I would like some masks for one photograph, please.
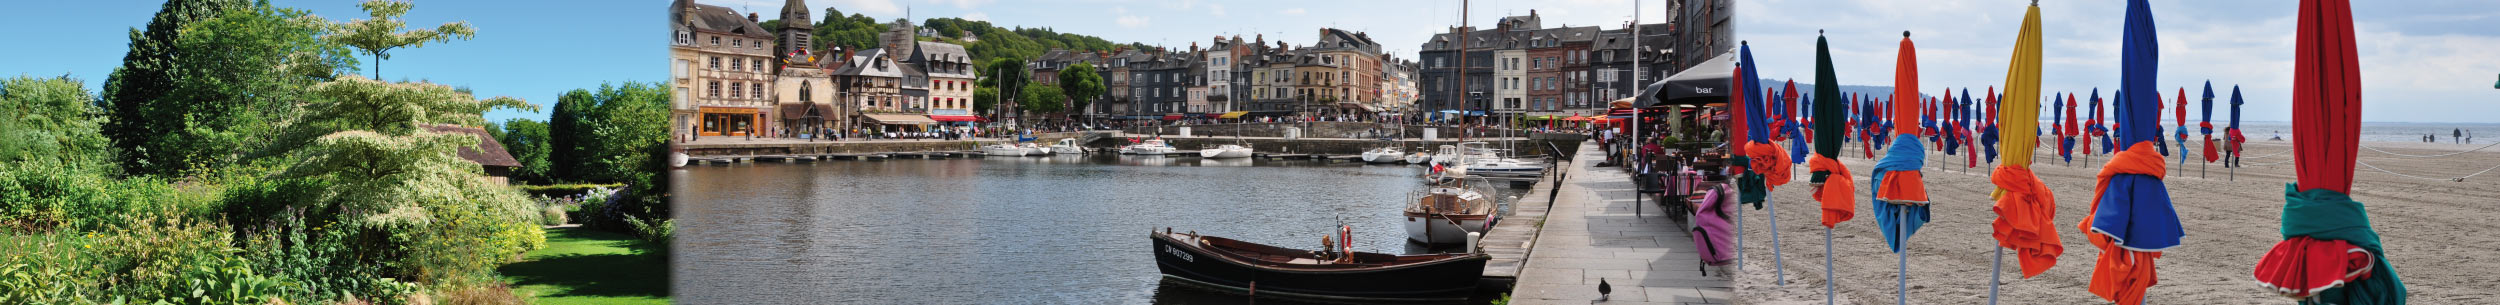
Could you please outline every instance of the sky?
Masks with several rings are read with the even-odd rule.
[[[808,0],[811,11],[820,13],[828,7],[890,21],[908,14],[913,21],[945,16],[988,21],[999,27],[1049,27],[1059,32],[1097,36],[1116,42],[1137,42],[1184,50],[1193,42],[1204,44],[1216,36],[1241,35],[1246,41],[1262,33],[1272,43],[1279,40],[1298,46],[1317,42],[1319,28],[1328,27],[1365,32],[1382,45],[1382,50],[1403,59],[1413,59],[1421,44],[1434,33],[1442,33],[1459,22],[1461,0],[1262,0],[1254,1],[1204,0]],[[1471,2],[1471,26],[1488,27],[1503,16],[1524,15],[1535,9],[1546,27],[1593,26],[1617,27],[1632,18],[1634,0],[1476,0]],[[696,0],[701,3],[725,6],[742,12],[757,12],[772,20],[785,0]],[[1664,1],[1652,0],[1641,3],[1642,23],[1662,23]]]
[[[422,80],[471,88],[479,97],[508,96],[523,99],[542,108],[537,112],[502,110],[487,113],[486,118],[497,123],[512,117],[545,121],[559,94],[575,89],[594,89],[604,83],[649,82],[666,79],[665,1],[646,1],[640,5],[621,5],[616,1],[568,0],[496,1],[420,0],[405,18],[411,28],[430,28],[451,21],[467,21],[479,31],[473,40],[429,44],[421,48],[393,50],[393,58],[382,63],[383,80]],[[66,75],[82,80],[91,92],[98,92],[128,49],[130,30],[143,27],[161,6],[163,1],[103,0],[95,1],[12,1],[9,9],[0,10],[0,28],[10,29],[0,39],[11,43],[0,51],[0,75],[48,77]],[[272,0],[273,4],[306,10],[335,22],[367,18],[350,0]],[[372,77],[372,58],[360,56],[359,74]]]
[[[1849,85],[1891,86],[1901,32],[1912,31],[1923,93],[1937,94],[1948,87],[1979,93],[1991,86],[2002,87],[2027,0],[1737,0],[1737,36],[1751,45],[1763,78],[1812,80],[1816,31],[1825,29],[1832,48],[1838,82]],[[2364,121],[2500,123],[2500,91],[2493,88],[2500,72],[2500,0],[2422,0],[2416,1],[2355,1],[2353,15],[2363,83]],[[2286,121],[2290,117],[2297,0],[2201,0],[2197,1],[2151,1],[2160,50],[2158,79],[2164,101],[2174,101],[2180,87],[2189,90],[2191,123],[2201,116],[2198,100],[2204,81],[2211,80],[2217,92],[2217,112],[2225,111],[2231,85],[2239,85],[2245,100],[2244,121]],[[2042,1],[2043,91],[2089,93],[2097,85],[2109,97],[2119,81],[2124,0]],[[2172,110],[2163,110],[2166,123]]]

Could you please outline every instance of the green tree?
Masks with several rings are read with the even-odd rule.
[[[1000,101],[997,89],[986,86],[980,86],[975,88],[974,99],[974,108],[975,113],[984,114],[993,114],[992,112]]]
[[[98,132],[104,120],[103,110],[96,106],[96,98],[85,90],[81,82],[67,77],[43,78],[17,76],[0,81],[0,163],[34,163],[91,170],[108,167],[113,156],[108,139]]]
[[[381,78],[379,64],[390,57],[389,53],[392,49],[421,47],[430,42],[448,42],[454,39],[467,40],[475,36],[475,30],[464,21],[445,23],[433,29],[421,29],[399,32],[407,23],[401,18],[413,8],[413,3],[400,0],[367,0],[357,5],[371,17],[333,25],[335,33],[329,38],[358,49],[374,58],[374,78]]]
[[[1030,82],[1031,72],[1022,58],[1001,58],[992,60],[985,65],[982,70],[977,72],[997,90],[1000,98],[1012,98],[1021,100],[1027,96],[1022,92],[1030,90],[1025,86]],[[1034,110],[1017,104],[1017,109],[1012,110],[1020,112]]]
[[[1078,111],[1084,109],[1095,99],[1107,91],[1105,83],[1094,67],[1089,63],[1077,63],[1061,70],[1057,75],[1057,82],[1062,92],[1070,100],[1065,110]]]
[[[115,147],[130,154],[122,160],[122,166],[137,172],[152,172],[138,170],[158,162],[147,146],[148,140],[167,131],[172,121],[150,116],[150,104],[174,91],[180,83],[176,82],[174,58],[178,52],[175,42],[185,26],[197,21],[214,18],[229,10],[248,7],[242,0],[171,0],[164,3],[143,30],[135,28],[129,30],[129,48],[121,65],[112,71],[102,89],[112,111],[103,131]]]
[[[548,178],[552,166],[548,158],[551,151],[549,126],[544,123],[532,120],[516,118],[508,120],[500,126],[502,131],[497,133],[497,140],[506,148],[507,152],[523,165],[510,173],[515,180],[531,184],[546,184],[551,182]]]
[[[305,105],[304,122],[288,132],[292,134],[320,134],[311,143],[289,153],[297,160],[272,179],[296,182],[280,193],[301,195],[276,202],[254,202],[248,204],[295,206],[299,210],[328,214],[314,219],[333,219],[365,236],[347,244],[365,263],[380,266],[391,276],[423,283],[456,284],[486,280],[488,272],[520,253],[538,247],[543,238],[535,225],[535,204],[516,190],[485,180],[481,166],[458,157],[457,150],[477,146],[476,138],[466,134],[432,132],[419,127],[438,124],[483,125],[482,113],[494,109],[535,109],[530,104],[508,97],[478,99],[447,86],[423,83],[387,83],[351,76],[309,88],[321,101]]]
[[[597,102],[593,93],[584,89],[575,89],[559,95],[548,124],[550,149],[548,159],[551,166],[548,173],[549,183],[570,182],[579,182],[582,174],[578,172],[586,168],[583,161],[586,149],[585,145],[591,144],[589,138],[591,128],[584,128],[583,118],[590,115]]]
[[[293,120],[298,104],[305,99],[303,88],[351,71],[355,61],[344,47],[322,38],[326,22],[301,10],[256,5],[219,10],[214,17],[190,19],[175,29],[161,29],[153,23],[146,35],[134,34],[133,52],[105,87],[113,112],[105,132],[122,152],[123,168],[132,175],[187,175],[235,161],[241,155],[255,150],[267,141],[257,140]],[[167,10],[203,10],[200,5],[177,6],[169,2]],[[180,51],[143,51],[161,43],[162,47]],[[158,42],[159,31],[178,32]]]
[[[1044,86],[1036,86],[1025,89],[1019,102],[1026,111],[1038,113],[1053,113],[1065,110],[1067,98],[1058,87]]]

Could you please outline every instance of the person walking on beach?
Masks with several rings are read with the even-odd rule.
[[[2452,139],[2458,144],[2463,144],[2464,133],[2461,128],[2452,130]]]

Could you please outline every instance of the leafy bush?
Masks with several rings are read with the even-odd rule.
[[[564,206],[556,205],[548,205],[543,207],[541,213],[540,225],[547,226],[557,226],[567,224],[568,220]]]

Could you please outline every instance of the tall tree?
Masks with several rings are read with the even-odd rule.
[[[549,173],[550,182],[569,182],[578,181],[576,171],[581,168],[584,146],[587,142],[583,119],[596,102],[591,91],[584,89],[575,89],[559,95],[558,100],[552,110],[549,123],[550,137],[549,136],[550,149],[548,159],[551,165]]]
[[[1031,80],[1031,73],[1023,59],[1010,57],[991,60],[978,74],[987,76],[983,78],[998,90],[998,97],[1020,99],[1024,98],[1023,91],[1030,90],[1024,86]],[[1026,111],[1031,109],[1013,109],[1019,112]],[[1003,105],[1015,105],[1013,104],[999,104]]]
[[[270,141],[258,140],[293,119],[299,102],[305,99],[304,88],[349,72],[356,63],[344,47],[322,38],[327,22],[300,10],[255,5],[221,10],[212,17],[193,19],[170,31],[179,32],[162,43],[163,50],[139,53],[161,43],[151,40],[158,30],[152,25],[148,35],[134,35],[134,53],[107,83],[106,92],[114,111],[105,129],[121,152],[126,173],[144,175],[182,175],[234,161],[239,156],[265,146]]]
[[[1065,110],[1072,111],[1082,111],[1095,99],[1107,91],[1105,83],[1094,67],[1089,63],[1078,63],[1061,70],[1057,75],[1057,81],[1061,91],[1069,100]]]
[[[538,121],[515,118],[501,124],[502,131],[498,132],[497,139],[522,166],[513,171],[512,176],[517,180],[532,184],[542,184],[549,183],[548,176],[551,165],[548,158],[551,148],[549,144],[550,130],[547,124]]]
[[[381,62],[390,58],[389,52],[394,49],[423,47],[428,42],[448,42],[453,39],[466,40],[473,38],[475,30],[466,21],[449,22],[432,29],[417,29],[404,32],[399,32],[407,23],[401,18],[413,7],[413,3],[399,0],[368,0],[358,4],[372,19],[360,19],[334,25],[335,34],[329,38],[358,49],[374,58],[374,78],[379,79]]]
[[[141,168],[153,160],[151,151],[142,149],[147,141],[167,129],[168,121],[151,119],[148,104],[168,94],[176,86],[173,60],[179,50],[174,45],[183,28],[193,22],[216,17],[226,11],[247,7],[242,0],[171,0],[164,3],[143,30],[135,28],[128,31],[130,49],[126,52],[122,66],[115,68],[107,78],[102,94],[111,107],[110,120],[103,126],[106,135],[115,147],[131,154],[121,159],[125,168]]]

